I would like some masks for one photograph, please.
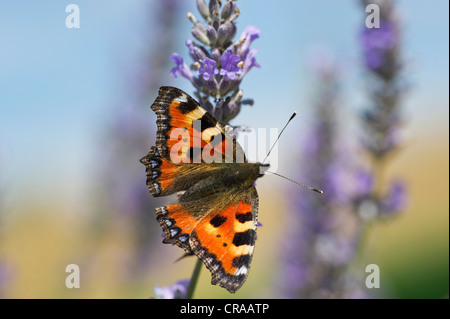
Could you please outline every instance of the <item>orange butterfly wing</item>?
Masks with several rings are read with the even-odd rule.
[[[173,87],[161,87],[157,98],[153,104],[152,109],[157,115],[157,147],[162,157],[177,163],[222,163],[245,162],[245,156],[243,151],[232,136],[226,134],[222,125],[209,113],[203,108],[191,97],[183,91]]]
[[[206,214],[192,209],[189,203],[169,205],[157,209],[157,218],[164,231],[165,236],[163,242],[176,244],[190,254],[195,253],[212,273],[212,284],[218,284],[233,293],[241,287],[247,278],[253,254],[256,237],[256,232],[258,205],[258,196],[256,190],[253,186],[246,191],[235,196],[233,201],[226,206],[220,209],[214,206],[208,207]]]
[[[196,101],[183,91],[173,87],[161,87],[157,98],[151,108],[157,115],[157,146],[151,148],[149,153],[140,160],[146,166],[147,178],[147,184],[153,196],[163,196],[187,189],[197,182],[211,175],[212,171],[224,168],[213,164],[244,162],[246,161],[244,153],[242,149],[233,137],[226,133],[221,124],[209,113],[200,106]]]

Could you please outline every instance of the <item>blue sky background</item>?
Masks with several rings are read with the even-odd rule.
[[[91,165],[99,151],[100,135],[114,112],[112,108],[115,101],[127,101],[136,83],[135,76],[147,47],[158,43],[148,43],[148,28],[153,26],[148,17],[150,2],[141,0],[115,1],[92,1],[81,0],[73,2],[79,5],[81,14],[81,29],[67,29],[65,25],[67,1],[15,1],[1,1],[0,6],[0,148],[1,181],[7,193],[19,198],[27,193],[38,198],[46,193],[70,198],[83,193],[83,189],[90,181]],[[238,3],[242,13],[238,20],[238,35],[248,23],[255,25],[262,30],[261,36],[252,46],[258,49],[257,60],[263,68],[252,70],[243,82],[244,96],[255,98],[257,110],[244,108],[239,117],[241,123],[251,123],[255,127],[281,127],[294,109],[304,115],[294,126],[308,126],[307,105],[311,98],[312,81],[307,66],[308,57],[319,47],[326,48],[342,67],[345,80],[343,87],[343,102],[348,111],[362,107],[363,86],[357,35],[365,14],[358,1],[275,1],[245,0]],[[399,10],[404,22],[404,54],[407,59],[408,80],[414,89],[408,97],[406,105],[410,130],[414,133],[416,129],[428,132],[448,130],[449,89],[449,28],[448,1],[438,0],[431,2],[417,1],[400,1]],[[185,18],[184,11],[196,12],[194,1],[182,1],[184,8],[180,9],[177,52],[188,59],[184,40],[190,38],[190,22]],[[171,80],[161,85],[175,85],[192,93],[191,85],[183,79]],[[295,137],[299,130],[291,129],[284,138],[288,140]],[[149,124],[154,122],[153,114],[149,113]],[[281,142],[280,151],[286,150]]]

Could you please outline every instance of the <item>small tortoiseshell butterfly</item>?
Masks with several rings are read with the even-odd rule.
[[[187,254],[198,256],[212,273],[212,284],[219,284],[233,294],[241,287],[247,278],[253,254],[256,235],[258,204],[258,196],[254,183],[257,178],[262,177],[264,171],[270,165],[258,163],[248,163],[241,147],[216,119],[196,102],[191,96],[179,89],[172,87],[161,87],[157,98],[151,108],[157,115],[157,143],[141,161],[146,166],[147,184],[153,196],[158,197],[180,192],[178,202],[167,206],[156,208],[157,219],[164,230],[163,243],[172,243],[184,249]]]

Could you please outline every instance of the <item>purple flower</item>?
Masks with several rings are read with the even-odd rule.
[[[225,103],[222,106],[223,111],[222,118],[226,120],[227,122],[236,117],[239,112],[241,108],[241,102],[240,102],[243,96],[243,91],[241,90],[237,90],[231,97],[226,99]]]
[[[155,200],[150,196],[147,188],[143,183],[143,168],[134,164],[149,150],[148,139],[154,132],[155,128],[148,123],[148,111],[142,105],[148,103],[149,92],[157,92],[163,78],[174,65],[178,65],[171,73],[175,76],[180,75],[189,77],[191,70],[174,54],[173,59],[175,63],[168,59],[175,44],[176,36],[168,36],[176,33],[176,23],[181,2],[173,0],[169,1],[157,1],[150,12],[144,16],[146,20],[154,22],[155,30],[150,39],[158,45],[147,45],[141,53],[151,58],[140,61],[137,74],[127,74],[131,78],[136,78],[136,82],[131,84],[126,97],[116,100],[117,108],[112,112],[110,121],[102,128],[103,137],[111,147],[96,155],[101,159],[95,162],[95,187],[100,195],[95,202],[95,210],[103,213],[89,220],[88,226],[91,231],[100,227],[106,231],[99,235],[99,241],[115,226],[103,224],[105,218],[118,218],[130,227],[134,236],[130,248],[133,253],[124,257],[123,252],[117,252],[114,258],[126,258],[128,264],[120,266],[119,272],[129,281],[138,281],[149,274],[149,264],[158,259],[159,245],[153,244],[161,228],[153,222],[153,214],[149,214],[155,206]],[[161,62],[174,63],[167,71]],[[117,171],[115,167],[127,167],[130,169]],[[142,43],[150,43],[149,39],[142,38]],[[7,284],[0,277],[0,286]]]
[[[241,37],[245,37],[247,39],[251,42],[258,38],[259,38],[259,34],[261,33],[261,30],[252,25],[248,25],[244,30],[241,36]]]
[[[219,26],[217,33],[217,37],[218,35],[217,43],[220,45],[226,45],[234,36],[237,30],[235,24],[231,22],[227,22]]]
[[[396,43],[396,35],[394,26],[388,21],[380,21],[380,28],[369,28],[365,27],[361,35],[361,43],[365,51],[377,49],[382,50],[388,50],[394,47]]]
[[[209,58],[199,61],[201,62],[201,66],[198,72],[201,76],[203,73],[203,76],[204,80],[209,81],[210,79],[214,79],[214,75],[218,74],[220,72],[219,71],[215,65],[216,65],[216,61],[213,60]]]
[[[320,195],[295,189],[292,194],[293,199],[290,218],[290,227],[285,249],[283,249],[289,273],[283,273],[282,278],[284,297],[291,298],[310,298],[339,297],[346,288],[345,283],[340,281],[339,277],[344,268],[354,255],[355,249],[352,233],[348,231],[347,225],[354,222],[355,217],[344,210],[349,204],[350,199],[344,195],[347,189],[345,176],[346,166],[343,157],[342,147],[336,148],[340,144],[338,128],[336,121],[339,108],[336,86],[340,79],[334,63],[330,65],[330,71],[326,74],[322,72],[318,72],[317,91],[319,97],[314,106],[314,117],[309,133],[303,135],[300,145],[304,161],[298,164],[302,168],[301,178],[303,183],[324,189],[324,195]]]
[[[374,179],[373,174],[366,170],[361,169],[355,174],[356,184],[355,182],[356,188],[354,192],[359,196],[357,197],[362,197],[367,196],[372,192],[374,184]]]
[[[251,49],[253,50],[249,51],[244,60],[244,70],[243,75],[247,74],[250,70],[251,68],[256,67],[260,68],[260,66],[256,61],[255,57],[253,56],[259,51],[256,49]]]
[[[205,0],[197,0],[197,8],[200,13],[204,19],[208,19],[210,15],[210,11],[207,4],[206,4]]]
[[[176,63],[176,65],[170,72],[172,76],[176,79],[178,74],[186,78],[192,82],[193,76],[189,68],[184,62],[183,58],[179,55],[176,52],[169,57]]]
[[[403,181],[397,180],[392,183],[388,192],[388,194],[384,200],[380,203],[381,205],[380,210],[380,214],[384,216],[391,215],[400,211],[404,210],[407,203],[407,194],[406,187]]]
[[[220,71],[220,75],[225,75],[232,80],[234,80],[236,76],[236,74],[240,74],[243,72],[242,68],[238,67],[237,64],[238,64],[240,60],[239,56],[231,54],[228,50],[222,55],[221,60],[222,68]]]
[[[183,279],[185,280],[180,280],[175,283],[172,285],[160,287],[161,286],[155,286],[154,289],[154,295],[155,293],[157,299],[183,299],[186,297],[187,289],[189,285],[190,281],[189,279]]]
[[[386,53],[395,47],[397,40],[397,36],[396,31],[393,25],[388,21],[380,21],[380,28],[365,28],[361,34],[360,39],[364,54],[365,63],[368,68],[374,70],[380,68],[383,64],[386,57]]]
[[[233,20],[234,17],[237,17],[235,13],[236,13],[236,3],[233,1],[227,1],[224,5],[221,14],[221,18],[226,20],[230,18],[230,20]]]
[[[336,157],[334,163],[330,163],[325,175],[324,180],[326,188],[324,191],[331,202],[338,204],[348,202],[348,198],[349,196],[347,187],[344,187],[344,185],[347,181],[348,177],[348,169],[343,165],[344,161]]]
[[[246,27],[241,35],[241,39],[245,39],[242,44],[237,49],[237,55],[241,57],[241,59],[245,59],[249,51],[250,46],[255,39],[259,38],[260,31],[262,30],[260,30],[254,26],[250,26],[252,25]]]
[[[186,40],[185,45],[189,48],[189,52],[193,60],[196,61],[204,60],[206,58],[206,54],[205,53],[202,49],[203,47],[201,48],[195,44],[194,43],[194,42],[190,40]]]

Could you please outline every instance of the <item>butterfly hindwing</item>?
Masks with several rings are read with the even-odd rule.
[[[184,249],[188,253],[197,255],[212,273],[212,284],[218,284],[231,292],[237,291],[246,280],[250,268],[256,237],[256,230],[258,207],[258,196],[256,190],[253,186],[248,189],[237,194],[229,194],[232,201],[222,206],[217,202],[211,202],[200,209],[192,203],[175,204],[157,208],[157,218],[164,231],[164,243],[173,243]]]
[[[187,253],[191,253],[191,249],[189,243],[190,234],[198,221],[192,214],[183,210],[180,204],[175,204],[162,207],[156,208],[157,219],[164,231],[164,236],[163,243],[173,243],[184,249]]]
[[[199,222],[191,233],[190,240],[190,246],[193,251],[198,257],[204,261],[205,265],[212,273],[212,284],[218,284],[233,293],[241,287],[247,278],[253,254],[256,237],[256,232],[258,205],[258,196],[255,188],[253,186],[246,191],[238,196],[235,201],[231,202],[223,209],[208,215]]]
[[[148,186],[153,196],[163,196],[167,194],[173,193],[170,189],[174,183],[175,179],[175,174],[179,168],[163,158],[160,154],[157,148],[153,145],[147,155],[141,159],[141,163],[143,163],[146,167],[147,179],[146,183]]]

